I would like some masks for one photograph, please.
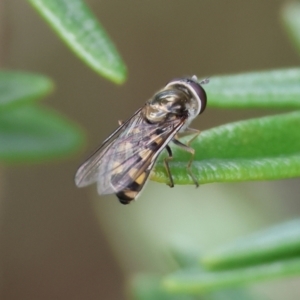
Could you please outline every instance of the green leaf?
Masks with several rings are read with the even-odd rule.
[[[291,41],[294,45],[296,49],[300,52],[300,3],[298,2],[288,2],[283,7],[281,16],[282,18],[283,24]]]
[[[190,241],[184,239],[174,240],[170,246],[170,250],[173,257],[178,264],[182,269],[186,269],[188,273],[193,269],[199,272],[198,262],[199,252],[200,254],[199,247]],[[238,288],[230,289],[226,288],[225,290],[216,291],[206,294],[205,297],[201,297],[202,300],[206,299],[209,300],[245,300],[256,299],[262,299],[256,295],[251,295],[246,289],[242,289]]]
[[[60,158],[67,157],[79,149],[83,142],[83,135],[80,129],[74,124],[50,110],[33,106],[24,106],[17,109],[7,111],[4,113],[0,113],[0,161],[7,163],[16,162],[35,162],[49,160],[55,158]]]
[[[22,105],[31,103],[41,98],[50,93],[53,89],[53,85],[52,81],[48,78],[44,76],[30,73],[23,72],[9,71],[0,71],[0,112],[7,108],[11,109]]]
[[[28,0],[37,10],[68,46],[87,64],[98,73],[116,83],[122,83],[126,78],[126,68],[116,49],[103,28],[87,6],[84,1],[80,0]]]
[[[161,282],[161,278],[158,276],[150,274],[140,274],[142,275],[135,276],[131,282],[131,295],[132,295],[131,299],[138,300],[190,300],[195,299],[190,296],[181,296],[183,295],[178,296],[167,293],[162,287]]]
[[[211,77],[209,83],[204,86],[207,93],[208,102],[208,106],[212,107],[229,108],[300,108],[300,68],[294,68],[292,69],[287,69],[268,71],[255,72],[223,76],[215,77]]]
[[[300,112],[293,112],[280,115],[271,116],[232,123],[218,127],[202,132],[196,140],[192,143],[191,147],[195,149],[196,153],[192,166],[192,171],[200,183],[219,182],[228,182],[252,180],[265,180],[296,177],[300,175]],[[170,163],[171,171],[175,184],[193,184],[192,179],[188,175],[186,167],[191,157],[189,153],[179,150],[174,147],[173,152],[174,159]],[[156,181],[168,183],[169,180],[163,164],[163,160],[161,156],[152,175],[152,179]]]
[[[244,285],[256,282],[260,282],[264,280],[268,280],[283,277],[299,275],[300,273],[300,258],[295,259],[291,259],[253,267],[236,269],[223,271],[204,271],[200,269],[194,269],[179,271],[169,275],[164,278],[163,283],[167,291],[178,294],[178,293],[189,294],[200,294],[226,288],[230,288]]]
[[[295,220],[284,224],[279,225],[247,237],[242,238],[236,241],[212,251],[201,257],[201,263],[207,268],[214,269],[239,267],[244,265],[255,264],[272,261],[273,260],[285,258],[292,256],[300,256],[300,220]]]
[[[148,274],[143,274],[135,277],[131,282],[131,299],[138,300],[188,300],[199,299],[198,297],[196,298],[190,295],[177,295],[171,294],[163,288],[161,281],[161,277],[156,275]],[[237,289],[228,289],[207,294],[201,297],[201,300],[242,300],[261,299],[256,296],[254,297],[250,296],[250,294],[247,290]]]

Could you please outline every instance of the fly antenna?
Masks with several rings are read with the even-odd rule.
[[[209,81],[209,77],[206,78],[201,81],[200,80],[200,84],[208,84],[210,80]]]

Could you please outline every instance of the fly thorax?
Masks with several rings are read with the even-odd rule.
[[[180,117],[184,116],[188,113],[189,107],[188,98],[188,94],[181,90],[177,89],[164,89],[158,93],[151,99],[146,103],[145,110],[145,116],[149,122],[154,123],[162,122],[171,119],[175,117]]]

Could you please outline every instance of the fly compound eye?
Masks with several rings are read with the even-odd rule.
[[[205,110],[207,102],[207,98],[205,90],[202,88],[201,84],[197,81],[197,77],[193,76],[192,78],[176,78],[170,81],[166,86],[167,89],[171,86],[176,86],[180,88],[184,88],[188,90],[189,92],[198,103],[198,108],[196,114],[196,115],[200,114]]]
[[[192,88],[200,100],[201,107],[200,110],[199,114],[200,114],[205,110],[207,102],[207,98],[205,90],[204,90],[200,84],[191,80],[188,80],[188,83],[191,88],[191,90]]]

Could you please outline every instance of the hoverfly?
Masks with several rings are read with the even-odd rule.
[[[116,194],[119,200],[123,204],[128,204],[140,194],[159,155],[163,149],[167,150],[169,156],[164,159],[164,163],[169,179],[169,186],[174,187],[172,176],[169,167],[169,162],[172,158],[172,152],[168,142],[172,142],[178,146],[191,153],[191,159],[187,166],[187,170],[197,187],[199,185],[197,180],[194,176],[190,169],[193,159],[195,151],[188,145],[199,135],[200,131],[188,127],[194,118],[203,112],[206,106],[207,99],[205,91],[200,84],[208,83],[208,78],[199,83],[195,75],[191,78],[180,78],[172,80],[162,89],[155,94],[151,99],[147,101],[143,107],[137,110],[131,118],[124,122],[119,122],[119,126],[85,162],[79,168],[75,177],[75,182],[78,187],[83,187],[91,184],[97,181],[97,190],[100,195],[109,194]],[[180,142],[178,138],[187,135],[194,135],[186,145]]]

